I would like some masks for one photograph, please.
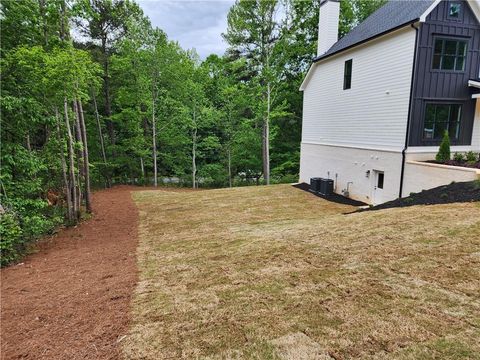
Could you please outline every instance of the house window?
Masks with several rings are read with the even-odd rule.
[[[351,88],[352,72],[352,68],[353,60],[351,59],[346,61],[345,60],[344,71],[344,83],[343,88],[344,90],[349,89]]]
[[[458,140],[460,131],[461,111],[461,104],[427,104],[426,108],[424,124],[424,140],[441,140],[446,130],[449,134],[452,140]]]
[[[448,6],[448,17],[454,19],[458,19],[460,18],[461,10],[461,6],[462,4],[458,2],[450,2]]]
[[[384,187],[384,174],[383,172],[379,172],[377,176],[377,188],[379,189],[383,189]]]
[[[433,69],[441,70],[445,70],[464,71],[465,67],[465,62],[467,50],[467,41],[465,40],[448,39],[436,38],[434,46]]]

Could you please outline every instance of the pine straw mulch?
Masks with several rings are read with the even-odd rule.
[[[88,220],[73,228],[63,229],[55,235],[40,242],[37,247],[37,252],[25,258],[21,263],[1,269],[1,359],[118,359],[121,355],[120,346],[131,320],[130,307],[131,297],[137,280],[136,249],[138,242],[138,213],[130,193],[144,188],[129,186],[120,186],[107,190],[99,191],[93,194],[94,215]],[[163,190],[170,192],[189,191],[185,189],[168,188]]]

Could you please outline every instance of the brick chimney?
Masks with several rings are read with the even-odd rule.
[[[323,55],[324,53],[328,51],[331,46],[338,41],[339,16],[340,12],[340,0],[322,0],[320,4],[319,24],[318,31],[318,39],[317,56]]]

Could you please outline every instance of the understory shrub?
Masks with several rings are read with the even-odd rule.
[[[449,161],[451,157],[450,144],[450,139],[448,131],[445,131],[444,134],[442,141],[440,145],[439,150],[436,156],[436,161],[440,162],[444,162]]]
[[[17,259],[23,251],[24,244],[22,240],[23,236],[20,224],[17,218],[12,212],[6,212],[0,215],[0,258],[1,266],[4,266]]]
[[[468,151],[465,156],[465,160],[470,163],[475,163],[477,161],[478,157],[478,155],[472,151]]]
[[[462,153],[458,153],[456,152],[453,157],[454,160],[458,162],[463,162],[464,160],[464,155]]]

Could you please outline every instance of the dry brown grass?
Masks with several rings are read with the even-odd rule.
[[[138,252],[141,275],[134,302],[134,322],[130,334],[124,341],[124,352],[127,358],[163,359],[193,358],[216,359],[457,359],[480,359],[480,207],[478,203],[415,207],[342,215],[354,208],[330,203],[287,185],[180,193],[146,191],[133,194],[140,211],[140,246]]]

